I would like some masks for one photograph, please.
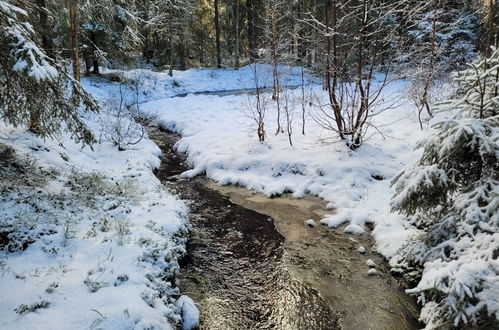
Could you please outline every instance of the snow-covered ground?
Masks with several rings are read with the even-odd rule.
[[[1,255],[0,264],[2,275],[0,290],[2,329],[58,328],[168,328],[181,320],[194,325],[200,317],[191,299],[184,296],[175,301],[179,293],[171,283],[178,271],[178,258],[182,256],[188,227],[186,206],[162,187],[151,171],[159,165],[160,150],[146,136],[137,144],[120,151],[106,139],[109,116],[116,115],[105,111],[100,115],[86,115],[86,120],[101,142],[93,148],[83,148],[65,135],[56,140],[42,140],[23,130],[2,126],[0,140],[4,151],[10,146],[16,150],[14,158],[22,166],[3,168],[5,178],[15,178],[2,181],[1,224],[10,248]],[[253,123],[246,114],[251,95],[194,95],[190,92],[237,90],[254,87],[249,66],[237,70],[198,69],[175,73],[173,78],[162,72],[135,70],[126,72],[110,71],[112,75],[125,76],[128,85],[101,79],[84,79],[83,86],[107,105],[120,96],[120,88],[128,105],[139,99],[141,111],[156,115],[160,123],[182,135],[177,149],[187,153],[192,170],[182,174],[187,178],[203,173],[221,184],[241,185],[270,196],[290,191],[297,199],[308,193],[322,197],[329,202],[332,213],[321,220],[325,225],[336,226],[346,223],[345,232],[362,235],[368,222],[374,223],[378,250],[389,258],[413,230],[405,227],[401,219],[389,213],[390,179],[406,164],[417,156],[412,149],[416,140],[423,135],[412,108],[404,104],[375,118],[380,134],[373,135],[357,151],[352,151],[312,120],[311,113],[307,113],[306,134],[301,135],[301,105],[297,102],[300,90],[296,88],[290,98],[295,108],[293,127],[293,147],[285,134],[274,135],[276,128],[275,102],[270,101],[265,122],[268,137],[265,143],[258,142]],[[286,84],[298,85],[301,80],[299,68],[280,68],[289,73]],[[403,81],[388,88],[386,96],[403,91]],[[320,85],[308,84],[307,92],[324,96]],[[259,86],[271,86],[270,74],[264,74]],[[138,97],[129,81],[138,82]],[[184,97],[170,97],[179,94],[190,94]],[[307,112],[314,111],[307,104]]]
[[[420,158],[421,150],[414,150],[417,142],[433,133],[433,129],[421,129],[412,101],[406,99],[405,81],[398,80],[386,87],[380,97],[386,104],[397,98],[396,106],[373,117],[367,138],[361,147],[353,152],[330,131],[326,130],[312,119],[316,110],[306,101],[306,135],[301,134],[301,114],[300,89],[288,90],[293,130],[291,147],[286,132],[275,135],[277,116],[276,102],[272,100],[268,91],[263,98],[269,102],[265,118],[266,141],[262,143],[258,142],[255,121],[248,116],[250,104],[254,103],[254,95],[191,95],[181,98],[153,99],[140,105],[143,111],[156,115],[163,126],[182,135],[177,145],[178,150],[188,154],[188,161],[192,169],[182,174],[186,179],[203,173],[222,185],[239,185],[271,196],[291,192],[296,199],[308,194],[316,195],[327,201],[331,212],[322,219],[321,223],[334,227],[340,226],[347,234],[360,235],[366,231],[366,224],[373,223],[377,251],[386,257],[395,270],[399,264],[399,250],[409,238],[417,238],[421,233],[399,214],[390,212],[390,201],[394,193],[390,183],[399,172]],[[459,262],[450,262],[445,274],[441,270],[440,260],[426,264],[422,270],[422,278],[417,288],[408,290],[409,293],[417,293],[420,288],[429,290],[439,283],[447,283],[445,279],[453,279],[457,289],[441,289],[450,308],[456,308],[457,300],[471,292],[469,288],[475,288],[482,277],[487,277],[487,283],[497,283],[497,268],[494,261],[486,261],[495,243],[487,243],[487,253],[478,254],[485,246],[480,239],[464,240],[466,246],[473,255],[475,266],[466,266],[467,256],[462,257],[461,266],[456,266]],[[469,299],[478,299],[476,305],[460,312],[459,317],[473,321],[476,313],[486,309],[489,315],[497,315],[497,284],[487,284],[485,289]],[[437,303],[423,294],[419,294],[419,300],[424,306],[421,317],[429,330],[440,316],[434,313]],[[320,85],[310,84],[306,89],[308,95],[314,95],[312,104],[327,104],[327,98]],[[212,77],[214,86],[231,80],[230,75],[225,79],[226,72],[221,71]],[[453,116],[451,112],[436,113],[433,123]],[[452,87],[447,85],[437,92],[441,98],[452,92]],[[494,236],[488,234],[486,242],[494,242]],[[281,121],[286,127],[285,114],[281,111]],[[281,96],[281,110],[284,109],[285,96]],[[193,87],[194,91],[206,88],[202,80],[203,87]],[[231,89],[239,89],[241,85],[233,85]],[[459,291],[459,295],[454,295],[453,290]],[[453,320],[458,325],[460,318]]]
[[[138,144],[121,151],[105,140],[110,131],[102,128],[115,113],[104,112],[101,116],[87,115],[86,119],[102,143],[94,146],[95,150],[83,149],[64,135],[57,140],[42,141],[28,132],[1,126],[0,143],[15,148],[21,163],[33,169],[23,173],[20,166],[3,169],[0,175],[18,174],[11,182],[2,178],[0,208],[1,232],[13,231],[22,233],[11,238],[13,252],[2,252],[0,259],[0,292],[2,328],[13,329],[52,328],[167,328],[183,319],[185,329],[199,321],[199,313],[191,299],[170,288],[179,267],[177,261],[184,252],[185,239],[188,228],[186,206],[162,187],[151,171],[159,165],[159,149],[146,137]],[[237,90],[254,87],[250,66],[237,70],[198,69],[174,72],[174,76],[146,70],[108,71],[106,76],[125,77],[127,84],[92,78],[82,81],[86,89],[109,105],[123,91],[126,104],[140,103],[140,111],[150,114],[162,125],[183,135],[176,148],[187,153],[191,169],[182,175],[187,178],[203,173],[220,184],[240,185],[270,196],[291,192],[296,199],[310,193],[326,200],[331,211],[320,222],[354,235],[364,234],[368,222],[373,224],[377,250],[395,265],[397,251],[408,237],[418,232],[401,217],[388,211],[393,191],[389,183],[399,171],[419,158],[420,153],[414,150],[415,143],[432,132],[428,129],[421,130],[411,101],[404,99],[405,81],[396,81],[387,87],[380,98],[400,97],[398,105],[375,116],[366,140],[361,147],[353,151],[313,120],[314,108],[306,103],[306,135],[301,134],[301,116],[300,89],[289,90],[289,103],[293,109],[293,146],[289,145],[287,133],[276,134],[276,106],[267,92],[268,107],[265,119],[266,142],[258,142],[254,121],[248,117],[248,107],[254,95],[193,95],[197,92]],[[315,78],[307,80],[307,95],[315,95],[314,103],[327,97]],[[299,68],[280,68],[291,75],[284,83],[293,86],[300,85],[301,77]],[[259,86],[271,86],[268,72],[259,82]],[[36,159],[45,170],[38,170],[31,159]],[[134,81],[139,90],[132,89]],[[46,182],[36,177],[47,177]]]
[[[312,108],[307,106],[306,134],[301,134],[301,105],[298,101],[300,90],[293,90],[295,109],[293,127],[293,146],[289,145],[286,133],[276,135],[276,113],[275,102],[271,102],[265,120],[267,139],[263,144],[258,142],[255,126],[250,118],[246,115],[250,96],[246,95],[219,96],[215,95],[189,95],[185,97],[155,100],[142,104],[141,110],[158,115],[162,125],[181,134],[182,138],[178,144],[179,151],[188,153],[188,160],[193,169],[184,173],[183,177],[191,177],[203,173],[220,184],[240,185],[272,196],[288,192],[299,198],[308,193],[319,196],[329,202],[331,214],[322,219],[322,223],[335,227],[346,223],[345,231],[354,234],[363,234],[367,222],[374,223],[378,251],[390,258],[413,230],[404,227],[402,219],[389,213],[389,203],[392,193],[390,182],[396,173],[419,155],[412,150],[416,141],[428,132],[421,131],[412,105],[402,98],[398,107],[382,113],[373,120],[381,134],[374,134],[356,151],[349,150],[344,143],[336,140],[333,133],[322,128],[311,117]],[[404,92],[404,82],[400,81],[388,86],[384,93],[386,97]],[[311,86],[313,94],[325,96],[320,85]],[[225,80],[221,71],[214,80]]]
[[[257,68],[261,74],[257,83],[254,81],[251,66],[245,66],[237,70],[229,68],[225,69],[209,69],[201,68],[182,71],[174,70],[171,78],[166,71],[156,72],[144,69],[136,69],[127,71],[104,69],[103,74],[104,78],[100,79],[84,80],[83,85],[95,95],[105,97],[118,92],[120,83],[110,83],[107,78],[119,81],[126,81],[125,88],[129,87],[131,82],[139,86],[138,98],[140,102],[193,93],[219,91],[227,91],[254,88],[256,84],[260,87],[272,87],[272,78],[269,65],[261,65]],[[287,77],[285,84],[289,86],[297,86],[301,84],[301,68],[297,67],[280,66],[279,70],[286,73]],[[318,80],[308,75],[305,68],[303,78],[306,85]],[[129,91],[130,96],[135,93]]]
[[[106,141],[93,146],[94,150],[77,144],[66,135],[54,140],[43,140],[24,130],[0,126],[0,192],[0,240],[6,249],[0,253],[0,329],[173,329],[183,318],[193,325],[200,317],[190,298],[182,296],[176,301],[179,293],[174,280],[179,270],[178,260],[185,252],[186,237],[189,229],[186,205],[170,193],[153,174],[152,169],[159,166],[160,149],[146,137],[125,151],[118,151],[117,147]],[[86,121],[99,138],[101,130],[98,115],[87,115]]]

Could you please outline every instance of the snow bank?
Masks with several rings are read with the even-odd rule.
[[[356,151],[349,150],[344,143],[335,140],[334,135],[319,126],[307,114],[306,134],[302,136],[299,117],[301,106],[296,98],[294,102],[295,112],[293,146],[289,145],[286,134],[273,135],[276,129],[276,110],[273,101],[267,113],[265,124],[267,139],[265,143],[259,143],[251,120],[245,115],[250,95],[219,96],[215,95],[189,95],[183,98],[174,98],[150,101],[141,105],[144,111],[158,114],[162,125],[181,134],[182,138],[177,145],[178,151],[188,153],[188,163],[193,168],[181,175],[187,178],[203,173],[220,184],[240,185],[270,196],[291,192],[297,199],[307,194],[314,194],[328,201],[332,213],[322,218],[321,223],[334,227],[347,223],[347,233],[362,234],[366,223],[375,223],[375,234],[381,252],[390,258],[412,231],[406,229],[399,218],[393,218],[389,212],[389,202],[392,192],[389,186],[391,179],[405,164],[414,159],[413,145],[422,134],[412,108],[403,105],[383,113],[375,118],[383,135],[373,135]],[[405,83],[399,82],[386,90],[387,95],[401,92]],[[315,86],[312,91],[318,95],[325,95],[319,86]],[[224,72],[219,72],[219,79],[224,80]]]
[[[187,207],[162,186],[151,170],[159,165],[160,149],[146,137],[131,149],[121,151],[107,142],[83,149],[67,136],[62,136],[57,140],[42,140],[30,133],[1,125],[0,149],[3,150],[0,169],[2,197],[0,201],[0,244],[5,247],[0,253],[0,316],[2,329],[75,329],[94,328],[117,329],[172,329],[182,321],[183,310],[176,306],[175,299],[179,294],[175,278],[180,269],[178,259],[184,255],[188,228]],[[85,120],[99,137],[99,121],[97,115],[89,115]],[[16,158],[21,166],[9,166]],[[194,313],[190,312],[188,322],[192,323]]]

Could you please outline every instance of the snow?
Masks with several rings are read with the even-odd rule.
[[[177,309],[181,310],[181,313],[183,321],[182,326],[183,330],[190,330],[198,328],[200,323],[200,313],[195,304],[193,300],[187,296],[183,295],[177,299],[176,304]]]
[[[16,157],[36,160],[27,160],[22,177],[8,176],[9,180],[2,179],[2,197],[0,201],[0,230],[14,229],[9,242],[12,252],[0,251],[0,292],[2,329],[68,329],[99,328],[112,329],[139,328],[173,329],[181,320],[181,311],[175,305],[175,298],[179,293],[174,283],[163,280],[173,279],[180,270],[178,261],[185,253],[186,236],[189,229],[186,205],[163,186],[151,171],[160,165],[160,150],[147,136],[132,148],[122,151],[107,141],[83,149],[66,135],[59,136],[57,140],[43,140],[28,132],[1,124],[0,147],[7,145],[15,149]],[[86,114],[85,122],[99,137],[100,121],[98,115]],[[192,307],[187,314],[192,325],[195,317]],[[37,182],[44,174],[47,178],[47,182]],[[184,296],[184,311],[190,300]]]
[[[344,232],[347,233],[356,235],[360,235],[364,233],[364,228],[356,224],[349,224],[349,225],[345,227]]]
[[[406,225],[403,217],[390,213],[389,206],[393,191],[390,185],[391,180],[404,166],[413,162],[420,153],[413,151],[417,141],[427,135],[428,131],[421,131],[412,103],[403,99],[406,81],[398,81],[388,86],[380,97],[390,99],[400,96],[402,100],[392,108],[373,118],[373,123],[378,128],[369,132],[367,141],[356,151],[351,151],[329,131],[325,130],[312,120],[310,107],[306,105],[306,134],[302,136],[300,117],[301,105],[299,101],[300,89],[290,90],[290,102],[294,107],[293,136],[293,146],[289,145],[286,134],[273,135],[276,130],[276,108],[268,93],[264,94],[269,103],[265,120],[267,140],[259,144],[252,119],[248,118],[248,103],[253,96],[238,93],[202,94],[192,94],[196,92],[238,90],[252,87],[250,66],[236,70],[195,69],[184,71],[174,71],[172,78],[165,72],[153,72],[146,70],[135,70],[123,72],[109,70],[106,74],[121,75],[130,80],[140,82],[140,110],[158,118],[158,123],[182,136],[176,147],[178,151],[188,153],[187,163],[191,168],[180,176],[188,179],[200,174],[205,174],[221,185],[239,185],[270,196],[291,193],[296,199],[311,193],[324,199],[330,212],[319,221],[331,227],[345,226],[344,232],[356,235],[365,233],[366,224],[373,223],[377,251],[389,259],[395,256],[397,251],[408,237],[417,234],[417,230]],[[112,92],[119,88],[119,84],[93,80],[84,82],[85,87],[95,94]],[[306,89],[308,95],[313,94],[319,99],[328,99],[315,79],[308,79]],[[280,68],[284,71],[292,72],[288,85],[298,85],[300,81],[299,68]],[[271,86],[270,74],[264,75],[260,85]]]
[[[367,273],[369,276],[372,276],[377,274],[378,273],[376,269],[372,268],[368,270]]]
[[[2,19],[6,21],[8,27],[1,32],[6,38],[11,41],[12,50],[11,54],[15,62],[13,69],[15,71],[25,71],[31,77],[38,81],[57,79],[58,73],[55,67],[50,64],[46,56],[30,38],[33,31],[31,24],[24,22],[20,22],[17,16],[28,16],[27,12],[15,6],[11,5],[4,1],[0,1],[0,12]]]
[[[366,260],[366,262],[367,266],[371,268],[375,268],[376,266],[375,262],[371,259],[370,259]]]
[[[417,229],[413,227],[405,225],[404,221],[404,217],[398,214],[387,214],[377,224],[372,233],[376,240],[376,250],[381,254],[390,259],[390,265],[395,261],[392,259],[409,237],[416,235],[419,233]]]
[[[312,219],[309,219],[305,221],[305,225],[309,227],[314,227],[316,226],[316,222]]]
[[[417,159],[422,151],[413,151],[417,141],[430,134],[431,130],[421,131],[412,104],[402,99],[397,105],[372,119],[378,130],[371,130],[365,143],[355,151],[349,149],[331,133],[313,121],[307,104],[306,135],[301,135],[299,89],[290,91],[294,108],[293,145],[289,145],[286,134],[276,135],[276,108],[268,93],[264,94],[270,105],[265,119],[266,141],[259,144],[253,123],[247,116],[248,99],[254,96],[225,93],[220,95],[192,94],[196,92],[238,90],[252,87],[249,66],[237,70],[198,69],[174,72],[173,78],[166,73],[143,70],[122,71],[106,70],[105,75],[123,75],[126,79],[140,83],[139,91],[140,111],[156,116],[161,125],[180,134],[181,138],[176,147],[178,151],[187,153],[190,169],[180,175],[187,179],[203,173],[221,185],[238,185],[272,196],[288,193],[299,199],[310,193],[326,200],[328,213],[319,222],[332,227],[342,226],[344,233],[356,235],[365,234],[368,223],[374,226],[375,249],[389,260],[391,266],[397,265],[397,252],[409,238],[419,234],[401,215],[390,213],[390,200],[394,190],[390,183],[400,170]],[[170,287],[148,282],[144,277],[146,273],[164,271],[175,274],[178,270],[177,258],[182,255],[187,222],[185,205],[160,186],[150,169],[158,166],[160,150],[147,137],[136,146],[120,152],[108,142],[97,145],[95,150],[82,149],[65,137],[58,141],[42,141],[27,133],[2,126],[2,142],[16,147],[19,152],[30,154],[46,166],[55,166],[62,174],[44,187],[43,191],[68,192],[69,172],[74,168],[85,173],[100,172],[109,180],[117,182],[124,177],[139,181],[137,200],[127,200],[129,207],[120,207],[108,213],[118,219],[131,221],[132,232],[121,238],[116,229],[111,233],[98,233],[90,240],[82,235],[91,229],[89,218],[95,214],[86,209],[79,224],[87,222],[70,240],[73,252],[52,256],[43,251],[54,244],[43,238],[30,245],[26,251],[7,254],[0,263],[6,274],[0,285],[0,298],[8,306],[0,311],[0,318],[6,320],[6,328],[32,327],[35,323],[53,328],[48,322],[60,314],[66,318],[66,324],[84,327],[125,328],[131,324],[146,327],[150,325],[167,328],[182,320],[184,329],[191,329],[199,323],[199,312],[190,298],[183,296],[175,300],[179,293]],[[438,264],[438,260],[425,266],[425,274],[418,286],[409,292],[417,293],[433,286],[437,271],[452,273],[460,287],[448,289],[460,291],[475,290],[475,284],[467,281],[479,272],[488,290],[474,293],[488,296],[479,298],[494,303],[494,279],[485,265],[462,267],[469,260],[461,259],[458,265],[452,263]],[[449,178],[436,166],[420,166],[410,179],[418,185],[446,185]],[[107,97],[119,91],[120,84],[101,79],[83,80],[84,87],[98,97]],[[388,86],[381,98],[404,94],[405,81],[398,81]],[[3,202],[1,217],[24,211],[13,204],[13,195]],[[47,300],[51,304],[20,316],[12,311],[23,304],[23,311]],[[309,78],[307,92],[325,99],[323,89]],[[293,73],[289,85],[297,85],[300,81],[298,68],[281,68]],[[95,131],[99,130],[99,121],[91,115],[86,120]],[[407,185],[401,190],[405,197],[415,193],[416,186]],[[142,246],[136,243],[144,238],[162,243]],[[375,263],[368,259],[369,275],[376,275]],[[423,312],[431,323],[431,304],[427,304]],[[477,205],[466,203],[467,211],[477,213]],[[499,239],[489,241],[490,235],[482,244],[494,245]],[[45,289],[57,282],[58,286],[49,294]],[[111,206],[105,201],[97,201],[106,210]],[[270,86],[270,77],[264,77],[262,85]],[[316,222],[311,219],[303,223],[314,226]],[[463,242],[462,250],[473,248]],[[166,293],[166,299],[161,299],[158,292]],[[365,247],[359,247],[359,253],[365,253]],[[57,238],[62,242],[64,238],[59,232]],[[403,198],[396,198],[393,203],[398,203]],[[479,195],[479,190],[468,193]],[[48,151],[39,146],[48,145]]]
[[[295,111],[293,146],[289,145],[286,134],[273,135],[276,129],[276,106],[271,100],[265,121],[267,140],[259,144],[252,120],[246,116],[249,95],[188,95],[184,97],[156,99],[141,104],[142,111],[157,115],[162,126],[183,135],[176,147],[179,151],[188,153],[188,163],[192,169],[183,173],[181,177],[190,178],[200,174],[205,174],[221,185],[240,185],[269,196],[291,193],[297,199],[309,193],[325,199],[331,212],[319,222],[332,227],[347,224],[347,233],[363,234],[366,223],[374,223],[375,235],[382,251],[387,257],[391,257],[412,231],[401,224],[402,219],[390,216],[389,203],[392,193],[390,182],[403,166],[413,161],[418,154],[412,150],[418,139],[426,135],[428,131],[421,131],[412,106],[409,102],[399,102],[398,106],[382,113],[374,119],[383,135],[373,134],[357,151],[351,151],[330,132],[325,130],[312,120],[310,113],[307,114],[306,135],[300,135],[301,105],[298,101],[299,90],[291,90]],[[227,82],[234,82],[234,70],[220,70],[213,79],[212,88],[236,89],[243,85],[227,87]],[[386,98],[404,94],[405,81],[398,81],[387,88],[384,93]],[[212,70],[189,70],[177,78],[210,76]],[[207,88],[206,79],[191,79],[192,90],[203,90]],[[326,97],[321,87],[313,84],[308,87],[308,93],[313,93],[320,97]],[[241,73],[248,69],[242,68]]]
[[[247,65],[237,70],[229,68],[219,69],[198,68],[183,71],[177,70],[173,70],[173,77],[169,76],[167,71],[156,72],[144,69],[136,69],[127,71],[119,70],[115,70],[103,68],[102,73],[104,77],[108,76],[129,82],[139,85],[139,102],[144,102],[178,96],[194,96],[189,94],[197,93],[219,91],[235,91],[254,88],[254,83],[251,78],[251,66]],[[107,80],[102,79],[100,80],[87,80],[83,81],[84,87],[95,95],[105,96],[118,91],[120,83],[111,83]],[[299,86],[301,83],[301,69],[298,67],[280,66],[278,71],[286,73],[289,78],[285,81],[288,86]],[[268,87],[272,86],[272,77],[269,70],[270,67],[266,65],[260,65],[262,72],[268,72],[263,74],[259,82],[259,87]],[[305,75],[305,82],[308,86],[318,79]]]
[[[358,252],[361,254],[365,254],[366,250],[364,246],[360,246],[358,249]]]

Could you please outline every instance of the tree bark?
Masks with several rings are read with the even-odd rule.
[[[240,33],[239,29],[240,17],[240,0],[236,0],[235,9],[235,19],[236,29],[235,34],[236,32],[235,52],[235,69],[239,69],[240,63],[240,55],[239,51],[240,47]]]
[[[331,4],[330,0],[326,0],[327,2],[325,13],[326,34],[328,34],[326,37],[327,52],[326,57],[326,87],[333,112],[340,139],[345,139],[344,132],[344,119],[342,113],[342,107],[336,94],[338,87],[338,55],[337,38],[336,34],[337,30],[337,0],[333,0]],[[330,22],[329,13],[329,7],[332,6],[332,23]],[[333,37],[329,36],[329,32],[333,32]]]
[[[186,54],[186,46],[184,42],[181,42],[179,46],[179,69],[181,70],[185,70],[187,69]]]
[[[92,61],[93,69],[92,73],[97,74],[101,73],[100,72],[99,67],[99,63],[98,59],[96,55],[98,51],[97,45],[96,44],[97,40],[96,35],[94,31],[91,31],[91,39],[93,52]]]
[[[80,81],[80,73],[79,56],[77,34],[78,30],[77,19],[77,7],[76,0],[68,0],[69,21],[70,25],[69,36],[71,53],[72,57],[72,61],[73,75],[75,80]]]
[[[494,46],[497,41],[498,40],[493,41],[495,37],[497,39],[497,22],[494,22],[496,15],[495,11],[497,6],[495,2],[497,0],[488,0],[488,10],[486,20],[486,31],[487,33],[484,53],[486,57],[490,57],[491,53],[491,46]]]
[[[254,62],[257,58],[256,24],[255,0],[246,0],[247,14],[247,23],[248,43],[248,47],[250,62]]]
[[[221,52],[220,37],[220,33],[219,12],[219,6],[218,1],[220,0],[214,0],[214,10],[215,14],[214,18],[215,22],[215,26],[216,56],[217,68],[221,68],[222,64],[221,59]]]
[[[38,10],[40,23],[41,37],[41,43],[42,47],[45,51],[48,56],[52,57],[54,56],[53,51],[53,44],[49,34],[48,17],[48,12],[46,6],[46,0],[37,0]]]
[[[174,57],[174,44],[172,39],[170,36],[169,40],[170,44],[170,62],[168,74],[171,78],[173,75]]]

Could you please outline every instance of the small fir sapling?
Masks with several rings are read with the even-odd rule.
[[[451,324],[455,327],[468,323],[482,322],[485,318],[499,319],[499,307],[496,302],[499,283],[498,243],[499,239],[499,129],[499,49],[494,49],[489,58],[481,57],[469,65],[468,69],[456,74],[455,79],[459,85],[458,96],[439,106],[440,111],[446,110],[451,111],[452,117],[435,124],[435,133],[417,145],[423,152],[421,157],[416,163],[402,171],[393,181],[395,192],[391,204],[392,210],[406,215],[410,224],[419,229],[419,235],[413,236],[399,252],[396,270],[404,272],[408,278],[418,284],[408,293],[417,294],[423,306],[421,319],[431,326],[447,327]]]

